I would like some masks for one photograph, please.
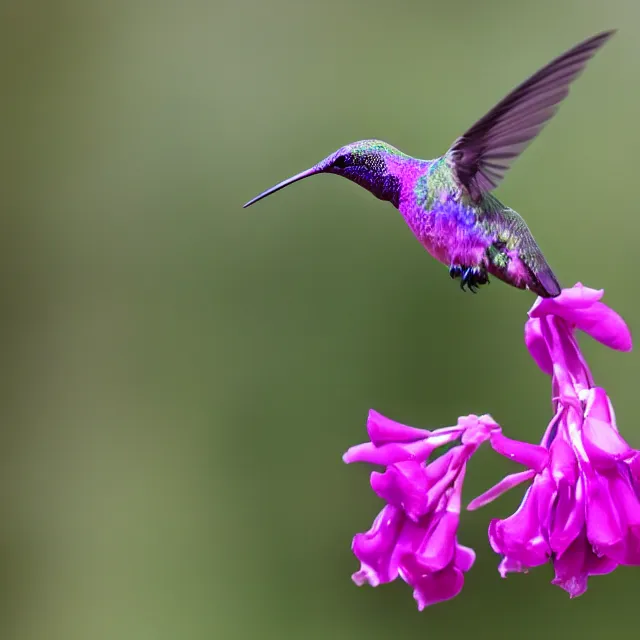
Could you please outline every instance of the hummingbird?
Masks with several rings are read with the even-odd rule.
[[[450,276],[460,279],[460,287],[474,292],[489,281],[489,274],[519,289],[528,289],[542,297],[556,297],[561,293],[561,287],[524,220],[516,211],[500,202],[493,193],[514,161],[556,113],[560,103],[569,94],[569,86],[583,70],[587,63],[616,31],[611,29],[586,39],[550,62],[514,89],[452,144],[445,154],[433,160],[416,159],[382,141],[373,139],[354,142],[339,149],[311,168],[281,182],[246,203],[244,208],[293,183],[313,175],[324,173],[340,175],[365,188],[380,200],[388,201],[399,210],[410,229],[429,254],[448,267]]]

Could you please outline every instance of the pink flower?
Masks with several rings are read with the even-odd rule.
[[[589,576],[608,573],[620,565],[640,565],[640,453],[629,446],[619,434],[612,405],[604,389],[596,386],[574,336],[574,329],[579,328],[611,348],[628,352],[632,346],[629,330],[620,316],[599,301],[603,293],[577,285],[553,299],[539,299],[530,311],[525,330],[525,341],[532,356],[543,371],[552,377],[552,394],[555,413],[539,446],[508,439],[499,432],[491,432],[490,441],[495,451],[527,467],[527,471],[511,475],[470,503],[468,509],[475,509],[490,502],[510,488],[528,480],[532,482],[518,510],[506,520],[492,520],[489,529],[490,546],[503,557],[499,569],[504,578],[508,572],[520,571],[552,561],[556,573],[553,582],[574,597],[585,592]]]
[[[393,581],[399,576],[414,589],[414,596],[420,610],[429,605],[452,598],[460,592],[464,581],[463,574],[471,568],[476,557],[473,550],[459,544],[457,538],[461,501],[461,493],[467,462],[480,445],[499,427],[489,416],[467,416],[460,419],[455,427],[440,429],[432,432],[402,425],[371,410],[367,425],[370,442],[350,448],[344,456],[344,462],[366,462],[387,467],[384,472],[371,472],[371,485],[375,493],[387,503],[375,520],[370,530],[354,537],[352,547],[354,553],[361,563],[361,569],[352,576],[358,586],[367,583],[373,586]],[[431,462],[426,462],[436,449],[459,440],[458,444]]]

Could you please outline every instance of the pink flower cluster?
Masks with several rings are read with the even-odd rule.
[[[502,556],[499,569],[503,578],[508,572],[521,571],[552,561],[555,572],[554,582],[573,597],[585,593],[588,576],[612,572],[618,565],[640,565],[640,453],[629,446],[618,432],[612,405],[604,389],[595,385],[573,332],[578,328],[612,349],[627,351],[632,347],[630,332],[621,317],[600,301],[603,292],[577,285],[553,299],[538,299],[531,310],[525,329],[525,344],[539,367],[552,378],[553,417],[539,445],[510,440],[490,417],[472,415],[459,419],[457,426],[431,432],[402,425],[371,411],[368,422],[370,442],[351,448],[344,456],[345,462],[365,462],[386,467],[384,473],[372,472],[371,488],[387,503],[367,533],[355,535],[352,548],[362,567],[353,577],[355,583],[377,585],[400,577],[413,587],[419,609],[456,596],[463,586],[463,574],[471,568],[476,554],[457,542],[462,484],[467,462],[483,442],[488,440],[495,451],[527,468],[509,476],[470,503],[469,510],[484,506],[512,487],[531,481],[520,508],[508,519],[491,521],[488,538],[493,549]],[[431,458],[437,448],[460,441],[439,457]]]
[[[374,411],[370,411],[367,426],[370,442],[350,448],[344,456],[344,462],[366,462],[387,467],[383,473],[371,472],[371,486],[375,493],[387,503],[375,520],[371,529],[354,537],[352,548],[362,567],[352,578],[359,585],[367,583],[373,586],[392,581],[399,576],[412,587],[420,611],[426,606],[455,597],[463,587],[463,574],[471,568],[475,559],[475,551],[458,543],[457,532],[460,517],[462,488],[467,462],[480,445],[499,427],[489,416],[469,416],[460,418],[456,426],[430,431],[409,427],[393,421]],[[427,462],[436,449],[456,441],[461,442],[431,462]]]

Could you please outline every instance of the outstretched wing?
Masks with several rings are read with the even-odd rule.
[[[582,42],[548,64],[516,88],[476,123],[462,136],[455,141],[447,154],[458,182],[475,200],[483,192],[491,191],[499,184],[511,164],[541,130],[557,111],[560,102],[567,96],[571,82],[581,73],[588,61],[616,31],[612,30],[601,33]]]

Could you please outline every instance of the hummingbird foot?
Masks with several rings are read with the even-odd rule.
[[[453,279],[461,277],[460,288],[464,291],[466,286],[470,291],[475,294],[480,286],[489,283],[488,274],[484,265],[469,267],[460,265],[452,264],[449,270],[450,277]]]

